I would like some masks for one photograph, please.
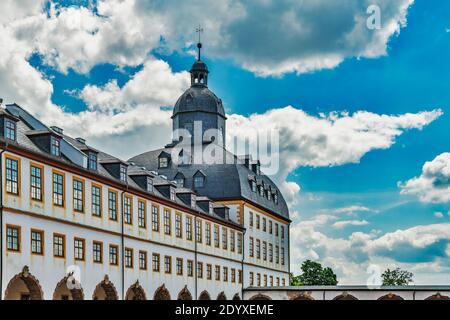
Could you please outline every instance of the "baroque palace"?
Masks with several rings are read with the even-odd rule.
[[[208,67],[200,60],[200,42],[199,55],[191,70],[191,86],[176,102],[172,118],[174,133],[171,143],[161,149],[147,152],[124,161],[94,148],[83,139],[68,137],[60,127],[48,127],[15,103],[0,109],[1,179],[1,299],[63,299],[67,300],[86,299],[242,299],[246,287],[282,287],[289,283],[289,212],[282,195],[276,185],[260,171],[260,163],[249,156],[238,157],[227,151],[225,144],[226,117],[221,100],[208,89]],[[195,160],[207,150],[224,160],[207,163]],[[185,133],[200,145],[199,150],[193,151]]]

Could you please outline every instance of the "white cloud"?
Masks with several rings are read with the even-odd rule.
[[[335,209],[334,212],[338,214],[345,214],[351,216],[355,214],[355,213],[366,212],[371,212],[372,210],[364,206],[358,205],[351,205],[351,206],[339,208]]]
[[[425,163],[422,169],[422,174],[409,180],[404,183],[398,183],[401,190],[401,194],[417,196],[421,202],[428,203],[446,203],[450,201],[450,153],[445,152],[438,156],[434,160]]]
[[[369,223],[368,221],[364,220],[344,220],[342,221],[334,222],[333,227],[337,229],[342,229],[348,226],[361,226],[368,225]]]
[[[444,216],[445,215],[441,212],[435,212],[434,215],[436,218],[443,218]]]

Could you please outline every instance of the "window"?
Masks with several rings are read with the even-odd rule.
[[[243,281],[242,276],[242,270],[238,270],[238,283],[241,284],[242,284],[242,279]]]
[[[261,186],[259,186],[259,195],[263,197],[264,195],[264,188],[261,184]]]
[[[279,224],[275,223],[275,236],[278,237],[279,235],[279,230],[278,225]]]
[[[274,200],[277,205],[278,203],[278,195],[276,192],[274,195]]]
[[[210,223],[206,223],[205,226],[205,237],[206,245],[210,246],[211,244],[211,225]]]
[[[281,247],[281,265],[283,265],[284,267],[285,263],[284,250],[284,247]]]
[[[260,227],[260,216],[258,215],[256,215],[256,227],[259,231]]]
[[[263,243],[263,260],[266,261],[267,259],[267,243],[265,240]]]
[[[275,248],[275,260],[276,264],[279,264],[279,248],[278,244]]]
[[[110,245],[109,248],[109,261],[110,265],[114,265],[114,266],[118,265],[118,246],[114,245]]]
[[[238,254],[242,254],[242,233],[238,233],[237,244]]]
[[[183,275],[183,259],[181,258],[177,258],[176,261],[176,274],[179,275]]]
[[[132,224],[132,200],[131,196],[125,196],[124,199],[124,223],[127,224]]]
[[[103,261],[103,243],[96,241],[94,241],[93,244],[93,262],[96,263],[102,263]]]
[[[193,277],[193,262],[192,260],[188,260],[187,263],[187,274],[189,277]]]
[[[65,235],[55,234],[53,236],[53,253],[54,257],[63,258],[65,257]]]
[[[160,258],[159,254],[153,253],[152,258],[152,268],[153,272],[159,272],[160,270]]]
[[[190,216],[186,216],[186,236],[187,240],[192,240],[192,218]]]
[[[278,276],[276,279],[276,285],[279,286],[280,286],[280,279]]]
[[[44,233],[43,231],[31,230],[31,253],[34,254],[43,255],[44,253]]]
[[[82,181],[73,179],[73,207],[74,211],[80,212],[84,212],[84,184]]]
[[[257,273],[257,285],[258,287],[261,286],[261,274],[259,273]]]
[[[237,222],[238,224],[242,224],[243,223],[242,219],[242,215],[240,210],[240,206],[239,205],[236,212],[237,218]]]
[[[223,267],[223,281],[226,282],[228,281],[228,267]]]
[[[177,186],[184,187],[184,183],[185,179],[182,177],[177,177],[175,180],[175,181],[177,185]]]
[[[254,285],[254,274],[255,273],[251,272],[249,274],[249,285],[252,286]]]
[[[167,168],[168,166],[168,158],[166,157],[160,157],[159,160],[159,168]]]
[[[159,207],[152,205],[152,230],[156,232],[159,232]]]
[[[118,203],[117,192],[115,191],[111,191],[111,189],[108,193],[108,205],[109,219],[115,221],[117,221],[117,209]]]
[[[269,189],[267,192],[267,198],[270,202],[271,200],[271,192]]]
[[[101,191],[101,187],[96,185],[92,185],[92,193],[91,198],[92,214],[93,216],[100,217],[102,216],[101,201],[101,196],[102,192]]]
[[[63,174],[61,174],[54,172],[53,175],[53,204],[57,206],[64,206],[64,178]]]
[[[145,251],[139,251],[139,269],[142,270],[147,270],[147,252]]]
[[[220,267],[221,266],[217,265],[215,267],[215,279],[216,281],[220,281]]]
[[[149,177],[147,177],[147,191],[149,192],[153,192],[153,180]]]
[[[249,240],[249,253],[250,257],[253,257],[254,255],[254,241],[252,237],[250,237]]]
[[[203,263],[201,262],[197,262],[197,277],[199,278],[203,278]]]
[[[141,200],[139,200],[138,203],[138,226],[142,228],[146,228],[146,205],[145,201]]]
[[[16,139],[16,124],[15,122],[11,120],[5,119],[5,136],[7,139],[15,141]]]
[[[204,176],[200,175],[194,177],[194,188],[203,188],[204,186]]]
[[[85,241],[84,239],[76,238],[74,240],[74,256],[75,260],[79,260],[84,261],[85,257]]]
[[[286,284],[284,277],[282,280],[282,286],[285,286],[285,282]]]
[[[52,136],[51,139],[51,154],[55,156],[60,156],[60,141],[59,139]]]
[[[273,262],[273,245],[271,244],[269,244],[269,262]]]
[[[250,212],[249,215],[249,223],[250,227],[253,227],[253,212]]]
[[[222,228],[222,248],[225,250],[227,250],[228,244],[228,239],[227,228],[223,227]]]
[[[125,267],[129,268],[133,268],[133,249],[129,248],[125,248],[124,253],[125,263]]]
[[[31,165],[30,170],[30,186],[31,198],[32,200],[41,201],[43,200],[42,193],[43,195],[42,188],[43,184],[42,181],[42,177],[43,169],[40,167],[35,166]]]
[[[202,221],[197,219],[196,220],[196,239],[197,243],[202,243]]]
[[[234,283],[236,282],[236,271],[233,267],[231,270],[231,276],[230,274],[231,282]]]
[[[270,276],[270,286],[273,286],[273,276]]]
[[[170,235],[171,233],[171,213],[170,209],[164,208],[164,232],[166,235]]]
[[[169,256],[165,256],[164,259],[164,266],[165,272],[166,274],[170,274],[171,272],[171,257]]]
[[[252,192],[256,193],[257,191],[257,186],[256,181],[252,180],[251,183],[251,188]]]
[[[88,158],[88,166],[89,170],[97,171],[97,154],[93,152],[90,152]]]
[[[182,238],[182,216],[180,212],[176,212],[175,214],[175,218],[176,236],[178,238]]]
[[[19,160],[12,159],[10,158],[6,158],[6,192],[14,194],[19,195]]]
[[[170,187],[170,200],[175,201],[175,198],[176,192],[174,188]]]
[[[267,287],[267,276],[265,273],[264,278],[264,286]]]
[[[218,225],[214,225],[214,237],[215,247],[218,248],[219,248],[219,242],[220,244],[219,237],[219,227]]]
[[[258,238],[256,241],[256,258],[259,259],[261,258],[261,242]]]
[[[127,167],[124,165],[120,165],[120,180],[126,182],[127,180]]]
[[[263,218],[263,222],[262,231],[265,232],[266,232],[266,218]]]
[[[284,240],[285,236],[284,229],[285,231],[284,226],[281,226],[281,232],[280,230],[281,234],[281,240]]]
[[[273,232],[272,228],[273,224],[272,221],[269,221],[269,234],[272,234]]]
[[[231,252],[234,252],[235,250],[235,231],[231,231],[230,234],[230,248]]]
[[[207,280],[211,280],[212,278],[212,266],[211,264],[207,264],[206,267],[206,276]]]

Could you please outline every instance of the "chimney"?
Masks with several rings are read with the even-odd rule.
[[[86,140],[84,138],[78,137],[77,136],[76,141],[78,141],[80,143],[85,145],[86,144]]]
[[[63,129],[59,127],[55,126],[51,126],[50,128],[54,131],[59,134],[63,134]]]

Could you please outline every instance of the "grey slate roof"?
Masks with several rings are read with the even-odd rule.
[[[217,113],[225,118],[225,113],[223,105],[221,100],[211,91],[205,86],[193,85],[183,93],[174,106],[173,117],[178,113],[185,112],[194,112],[196,111],[212,113]]]

